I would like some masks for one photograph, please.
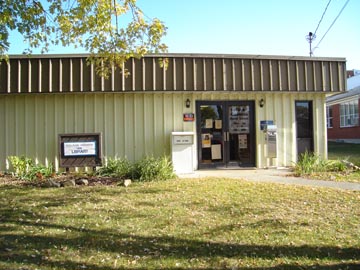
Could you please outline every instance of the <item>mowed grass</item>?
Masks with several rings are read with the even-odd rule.
[[[136,183],[127,188],[121,187],[38,188],[0,185],[0,269],[72,269],[180,269],[269,269],[360,269],[360,192],[249,182],[240,180],[208,178],[204,179],[183,179],[160,182]]]
[[[341,143],[333,142],[328,142],[328,158],[332,160],[338,160],[336,159],[343,160],[347,160],[359,166],[360,166],[360,144]]]
[[[358,166],[360,166],[360,144],[341,143],[335,142],[328,142],[328,160],[346,160],[353,163]],[[334,179],[338,181],[342,181],[355,182],[360,183],[360,171],[356,171],[347,174],[335,173],[331,174],[336,178]],[[324,179],[328,179],[329,177],[327,174]]]

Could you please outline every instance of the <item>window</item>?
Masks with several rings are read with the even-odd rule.
[[[349,127],[358,126],[359,124],[359,113],[358,100],[340,104],[340,127]]]
[[[326,109],[327,124],[327,128],[332,128],[333,126],[333,113],[332,106],[327,106]]]

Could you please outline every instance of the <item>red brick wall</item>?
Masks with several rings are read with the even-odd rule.
[[[360,139],[360,126],[352,127],[346,127],[340,128],[340,106],[341,105],[337,104],[332,106],[333,114],[333,127],[327,129],[328,135],[328,139],[333,139],[331,140],[338,139]],[[360,111],[360,99],[359,101],[359,113]]]

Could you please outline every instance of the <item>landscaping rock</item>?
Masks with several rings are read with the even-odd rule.
[[[356,171],[359,171],[360,169],[360,167],[355,165],[355,164],[352,163],[346,160],[342,160],[342,161],[347,167],[352,169]]]
[[[77,181],[76,179],[76,184],[79,185],[83,185],[87,186],[89,183],[90,182],[86,179],[78,179]]]
[[[132,182],[131,179],[125,179],[123,184],[124,184],[125,187],[129,186]]]
[[[71,179],[72,180],[68,180],[62,183],[61,186],[66,187],[71,186],[75,186],[76,185],[75,180]]]
[[[50,178],[48,180],[49,187],[59,187],[62,185],[58,182],[57,182],[54,180]]]

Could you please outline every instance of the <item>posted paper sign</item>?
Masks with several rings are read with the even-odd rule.
[[[96,141],[85,141],[81,142],[64,142],[64,155],[65,157],[72,156],[95,156],[96,154]]]
[[[202,148],[210,148],[211,146],[211,138],[209,133],[205,133],[207,134],[202,134]]]
[[[213,128],[213,119],[206,119],[205,124],[205,128]]]
[[[238,135],[239,149],[247,149],[247,135],[243,134],[239,134],[241,135]]]
[[[221,144],[214,144],[216,145],[211,145],[211,156],[212,160],[215,160],[222,159],[221,152]]]
[[[215,129],[222,129],[222,120],[215,120]]]

